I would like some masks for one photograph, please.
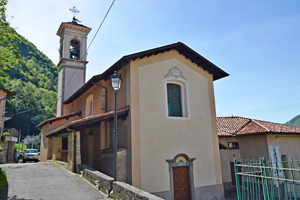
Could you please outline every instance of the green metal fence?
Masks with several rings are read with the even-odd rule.
[[[258,160],[260,161],[252,160],[240,160],[239,164],[235,158],[234,163],[237,192],[237,199],[240,200],[293,200],[300,199],[300,183],[299,179],[300,175],[300,163],[298,159],[294,160],[292,156],[290,161],[287,157],[283,157],[278,161],[276,157],[271,159],[268,162],[265,157]]]

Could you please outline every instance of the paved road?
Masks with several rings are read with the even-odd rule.
[[[26,163],[22,164],[10,164],[0,165],[7,174],[8,184],[8,199],[13,200],[23,200],[27,199],[42,200],[61,200],[59,199],[68,200],[79,200],[106,199],[104,194],[100,192],[84,179],[78,175],[71,172],[53,163]]]

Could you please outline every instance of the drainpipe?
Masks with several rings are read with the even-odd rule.
[[[76,146],[77,144],[76,137],[77,139],[76,135],[76,131],[68,128],[67,126],[67,130],[74,133],[74,153],[73,151],[74,155],[74,163],[73,161],[74,165],[73,168],[74,166],[74,171],[76,174]]]
[[[107,88],[104,86],[96,83],[92,81],[91,83],[100,87],[104,88],[105,90],[105,114],[107,111]]]

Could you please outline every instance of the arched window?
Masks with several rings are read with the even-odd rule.
[[[165,89],[166,107],[166,111],[167,119],[172,119],[189,120],[190,118],[189,112],[188,83],[186,80],[178,78],[174,79],[173,77],[170,77],[165,79]]]
[[[168,84],[167,85],[167,90],[168,108],[168,116],[177,116],[182,117],[181,100],[181,86],[176,84],[172,84],[170,83]]]
[[[70,57],[71,59],[75,59],[79,60],[80,58],[80,45],[79,41],[78,41],[74,39],[72,41],[71,39],[70,46]]]
[[[86,117],[91,116],[92,116],[93,112],[93,96],[92,94],[88,96],[86,100]]]

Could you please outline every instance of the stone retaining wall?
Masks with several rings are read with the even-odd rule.
[[[113,181],[113,178],[110,177],[85,165],[78,164],[78,168],[80,171],[81,175],[98,189],[105,193],[106,194],[111,198],[115,199],[130,200],[134,199],[137,200],[162,200],[162,199],[149,193],[134,187],[126,183],[117,181]]]
[[[135,187],[123,182],[119,182],[117,181],[113,183],[113,192],[111,196],[113,199],[132,200],[162,200],[162,198],[160,198],[147,192],[146,192]]]
[[[109,195],[112,190],[113,178],[110,177],[95,170],[94,169],[84,165],[78,164],[78,168],[81,173],[82,176],[99,190],[108,195]]]

